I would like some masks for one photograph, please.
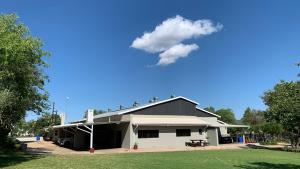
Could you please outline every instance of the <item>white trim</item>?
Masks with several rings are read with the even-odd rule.
[[[74,124],[69,124],[59,125],[51,126],[55,129],[56,128],[60,128],[71,127],[75,127],[83,125],[83,123],[72,123]]]
[[[171,124],[163,123],[165,124],[157,123],[158,124],[152,123],[148,123],[150,124],[142,123],[144,124],[136,123],[138,124],[133,124],[131,125],[138,126],[166,126],[164,127],[172,126],[210,126],[206,124]]]
[[[91,132],[85,130],[78,127],[76,128],[78,129],[89,134],[91,134]]]
[[[117,124],[129,122],[130,121],[111,121],[109,122],[102,122],[86,123],[78,123],[74,124],[73,122],[73,124],[69,124],[61,125],[51,126],[55,129],[60,128],[75,127],[89,125],[96,125],[111,124]]]
[[[250,128],[250,126],[246,125],[237,125],[227,124],[226,127],[233,128]]]
[[[213,113],[201,108],[197,107],[195,108],[206,113],[220,118],[221,116],[218,115]]]
[[[211,127],[223,127],[236,128],[250,128],[250,126],[244,125],[239,125],[225,124],[224,125],[220,124],[221,125],[211,125]]]

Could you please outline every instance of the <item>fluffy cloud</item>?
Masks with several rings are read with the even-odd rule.
[[[202,36],[211,34],[220,30],[223,26],[220,24],[214,24],[209,20],[200,20],[194,21],[186,19],[180,16],[175,16],[177,17],[166,19],[168,20],[163,21],[160,25],[156,26],[155,30],[151,32],[145,32],[144,35],[135,39],[130,47],[143,50],[150,53],[159,53],[160,61],[159,59],[158,65],[165,65],[170,64],[176,62],[177,59],[181,57],[185,57],[192,51],[197,49],[199,47],[195,44],[187,45],[182,44],[183,41],[193,38],[197,38]]]
[[[175,62],[178,58],[182,58],[187,57],[188,54],[194,50],[196,50],[198,49],[198,45],[194,44],[189,45],[185,45],[180,43],[181,44],[175,45],[160,54],[159,55],[160,59],[157,65],[166,65],[170,64],[175,63]]]

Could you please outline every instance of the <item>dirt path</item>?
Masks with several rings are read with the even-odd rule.
[[[151,148],[141,148],[137,150],[120,148],[109,149],[95,150],[94,154],[106,154],[125,153],[130,153],[151,152],[164,152],[181,151],[185,151],[206,150],[215,150],[234,149],[238,149],[247,148],[247,146],[243,144],[226,144],[224,145],[217,146],[197,147],[173,147]],[[31,142],[27,143],[27,150],[29,153],[38,154],[56,154],[60,155],[75,154],[91,154],[87,151],[77,151],[59,146],[55,144],[51,141],[37,141],[39,142],[34,141],[36,142]]]

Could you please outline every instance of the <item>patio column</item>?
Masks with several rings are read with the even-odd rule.
[[[93,125],[91,125],[90,138],[90,153],[94,153],[93,142]]]

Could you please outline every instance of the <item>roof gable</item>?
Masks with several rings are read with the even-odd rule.
[[[196,105],[198,105],[198,103],[196,102],[181,96],[177,96],[179,97],[176,97],[160,101],[154,102],[155,103],[150,103],[136,107],[132,107],[130,108],[107,113],[101,114],[94,116],[94,120],[96,118],[109,117],[107,116],[119,115],[131,113],[136,111],[144,109],[155,106],[166,103],[182,99],[183,100],[187,101]]]

